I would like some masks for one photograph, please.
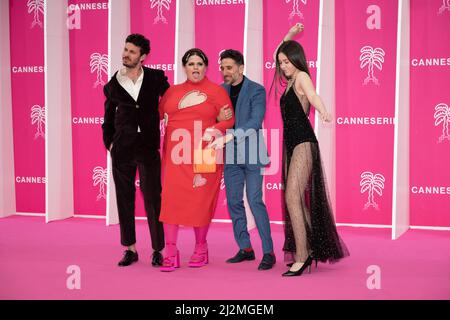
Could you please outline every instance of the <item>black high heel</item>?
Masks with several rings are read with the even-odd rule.
[[[281,275],[284,277],[297,276],[299,276],[308,268],[309,273],[311,273],[311,265],[314,259],[315,260],[317,264],[317,260],[312,258],[312,256],[308,256],[308,257],[300,269],[296,271],[291,271],[289,270]]]
[[[317,258],[313,258],[313,259],[315,262],[315,267],[317,270],[318,264],[318,259]],[[288,267],[293,267],[291,266],[295,263],[289,263],[285,265]]]

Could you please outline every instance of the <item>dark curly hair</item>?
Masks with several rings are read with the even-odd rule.
[[[127,43],[131,43],[140,48],[140,50],[141,56],[145,54],[149,54],[150,50],[150,42],[146,37],[141,34],[131,34],[126,38],[125,42]]]

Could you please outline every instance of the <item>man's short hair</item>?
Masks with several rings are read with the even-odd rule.
[[[241,52],[233,49],[227,49],[220,54],[220,60],[227,59],[225,58],[230,58],[234,60],[238,66],[243,65],[244,65],[244,58]]]
[[[150,52],[150,42],[146,37],[141,34],[130,34],[126,39],[125,43],[131,43],[140,48],[140,50],[141,56]]]

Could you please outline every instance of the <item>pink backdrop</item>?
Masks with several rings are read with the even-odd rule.
[[[393,146],[397,13],[398,0],[341,0],[336,3],[336,129],[336,189],[337,223],[391,224]],[[411,175],[410,181],[411,225],[450,226],[450,193],[448,164],[450,139],[449,132],[450,34],[450,7],[441,0],[411,0]],[[104,192],[106,159],[101,137],[104,98],[101,88],[106,81],[107,25],[107,1],[70,0],[68,4],[80,4],[79,18],[71,12],[70,48],[74,170],[74,190],[75,214],[105,214]],[[43,16],[43,5],[25,0],[10,0],[12,97],[17,208],[19,212],[45,212],[45,139]],[[305,31],[296,39],[304,46],[314,82],[316,76],[319,0],[263,1],[264,85],[269,93],[274,73],[273,52],[289,28],[296,22],[305,23]],[[244,0],[213,6],[195,1],[195,45],[205,50],[210,60],[208,77],[217,83],[222,83],[218,62],[220,51],[227,48],[243,50],[245,9]],[[153,2],[145,0],[132,0],[131,5],[131,31],[145,34],[151,41],[152,51],[145,65],[164,70],[173,84],[176,2]],[[268,97],[265,127],[268,131],[269,151],[276,166],[267,169],[271,174],[265,177],[265,198],[271,220],[281,220],[281,150],[282,128],[278,98]],[[229,218],[223,185],[215,218]],[[137,216],[144,216],[142,196],[137,192]],[[271,130],[279,130],[279,138],[271,145]]]
[[[241,4],[236,1],[237,4],[208,5],[196,4],[195,9],[195,46],[202,49],[209,59],[209,64],[207,76],[211,81],[219,84],[223,82],[219,68],[220,54],[222,50],[231,48],[243,52],[244,31],[245,23],[245,4]],[[226,195],[222,178],[221,188],[214,218],[217,219],[230,219],[226,203]]]
[[[73,17],[69,35],[70,43],[72,131],[74,178],[74,208],[75,214],[105,214],[106,202],[106,151],[103,145],[101,125],[103,121],[104,110],[103,105],[104,101],[103,86],[108,80],[108,59],[107,55],[108,47],[107,37],[108,31],[108,13],[106,0],[102,2],[101,9],[89,10],[77,5],[87,3],[97,3],[99,1],[69,0],[69,17]]]
[[[411,105],[410,148],[410,187],[411,225],[428,226],[450,226],[450,172],[449,168],[450,152],[450,92],[449,88],[450,78],[450,6],[443,6],[443,1],[411,0],[411,63],[411,88],[410,101]]]
[[[45,135],[44,58],[43,5],[27,5],[27,0],[10,0],[11,71],[13,115],[13,123],[16,193],[16,206],[18,212],[26,212],[41,213],[45,212]]]
[[[160,3],[155,2],[155,5],[152,9],[151,1],[145,0],[134,0],[130,2],[131,26],[131,33],[140,33],[146,36],[150,41],[151,50],[150,54],[144,62],[144,65],[151,68],[163,70],[168,78],[170,84],[173,84],[174,74],[175,36],[176,14],[176,0],[171,3],[167,3],[167,7]],[[136,212],[136,216],[146,216],[144,206],[143,198],[139,188],[139,176],[137,173]],[[161,130],[161,143],[163,143],[164,130]]]
[[[268,167],[266,171],[275,172],[273,174],[265,176],[265,201],[269,214],[271,220],[282,221],[282,191],[284,187],[282,184],[281,168],[282,160],[282,146],[283,128],[280,111],[279,102],[279,97],[275,98],[274,93],[269,97],[269,93],[272,83],[275,71],[275,64],[273,60],[273,53],[289,29],[298,22],[305,24],[305,31],[298,36],[294,40],[300,42],[304,48],[313,82],[315,83],[316,75],[317,48],[318,40],[319,0],[314,1],[298,1],[298,7],[295,1],[291,3],[271,1],[265,1],[263,9],[264,75],[264,84],[268,93],[267,102],[267,107],[264,126],[268,133],[267,140],[269,153],[271,157],[272,161],[271,167]],[[279,130],[279,139],[271,143],[270,135],[272,130]],[[314,111],[311,110],[310,122],[314,124]],[[280,161],[273,161],[277,156]],[[281,93],[285,90],[281,87]]]
[[[341,0],[336,6],[336,116],[336,200],[337,222],[346,223],[391,224],[392,200],[392,177],[395,101],[396,44],[397,16],[397,1],[387,0],[362,0],[358,1],[348,0]]]

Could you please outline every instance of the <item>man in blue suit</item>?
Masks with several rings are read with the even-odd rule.
[[[261,130],[266,108],[266,93],[264,87],[257,83],[252,81],[244,76],[244,59],[241,52],[230,49],[222,52],[220,58],[221,63],[220,67],[224,81],[223,87],[227,90],[232,101],[235,116],[234,139],[226,144],[226,159],[224,174],[228,207],[233,224],[234,237],[240,249],[235,256],[227,260],[228,263],[236,263],[255,259],[255,255],[251,245],[250,238],[247,228],[247,221],[243,198],[244,184],[246,187],[247,198],[262,242],[263,256],[257,270],[267,270],[272,268],[276,260],[273,251],[273,246],[267,209],[262,199],[262,186],[263,182],[262,169],[269,161],[263,135]],[[222,114],[231,116],[229,111],[224,110]]]

